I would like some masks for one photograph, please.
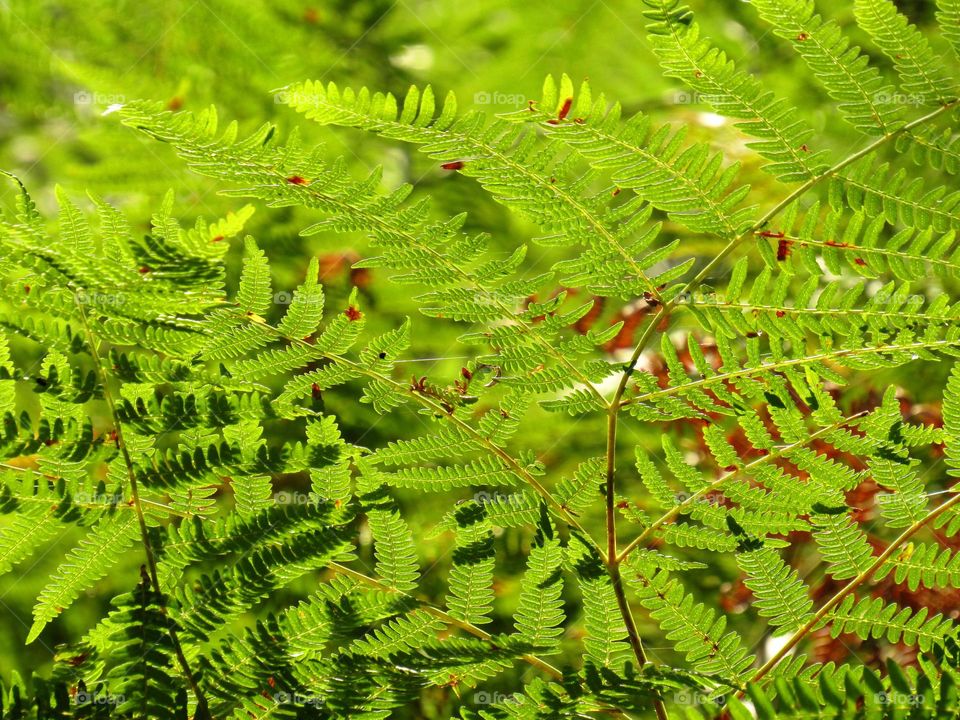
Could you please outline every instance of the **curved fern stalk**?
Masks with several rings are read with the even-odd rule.
[[[867,30],[877,44],[890,58],[901,77],[901,86],[904,91],[927,105],[943,104],[956,100],[957,88],[937,61],[927,40],[897,9],[890,0],[855,0],[855,13],[861,27]]]
[[[88,339],[88,345],[104,396],[127,472],[127,478],[136,513],[140,534],[146,557],[148,573],[153,590],[160,598],[165,597],[160,582],[155,549],[146,522],[146,516],[141,503],[138,483],[134,463],[123,434],[123,427],[119,420],[116,407],[97,347],[97,340],[92,333],[81,302],[77,301],[77,309]],[[195,712],[197,718],[210,718],[208,703],[190,667],[174,626],[168,620],[167,631],[180,671],[184,677],[194,697],[197,707]],[[167,615],[168,611],[165,605],[160,605],[162,614]]]
[[[651,251],[638,261],[638,252],[646,251],[657,233],[646,233],[639,242],[630,242],[628,237],[635,225],[645,222],[649,214],[637,203],[627,203],[620,211],[609,209],[610,198],[607,193],[583,197],[592,176],[570,178],[570,163],[558,154],[562,147],[556,144],[539,147],[534,136],[501,119],[487,125],[484,115],[473,111],[457,119],[456,97],[448,94],[439,115],[435,115],[435,98],[429,85],[422,91],[412,86],[400,111],[394,95],[338,89],[335,85],[309,81],[286,88],[287,103],[310,119],[323,124],[361,128],[391,138],[422,145],[424,152],[466,175],[476,177],[497,199],[529,216],[549,230],[561,233],[561,239],[548,238],[550,244],[575,244],[596,252],[592,266],[604,259],[617,264],[617,274],[625,278],[632,276],[639,281],[632,294],[648,293],[659,298],[658,286],[670,279],[662,274],[650,277],[647,273],[662,259],[662,251]],[[620,295],[627,288],[614,290]]]
[[[698,98],[720,114],[737,119],[736,126],[748,135],[759,139],[747,145],[772,162],[764,168],[782,182],[802,182],[816,175],[822,168],[825,151],[812,152],[808,146],[814,130],[797,117],[796,109],[786,100],[765,89],[754,76],[737,69],[733,60],[703,37],[690,9],[678,0],[644,0],[649,9],[643,14],[653,22],[647,25],[647,35],[667,75],[679,79],[698,94]]]
[[[685,284],[681,292],[660,305],[659,311],[648,323],[635,348],[610,402],[607,418],[607,466],[606,471],[607,505],[607,561],[612,577],[618,576],[620,562],[616,539],[616,519],[614,503],[616,480],[615,456],[618,416],[624,392],[645,347],[662,318],[668,317],[680,298],[702,283],[725,258],[745,240],[764,228],[772,219],[815,186],[861,159],[869,155],[897,136],[896,132],[884,136],[829,169],[809,179],[747,229],[731,234],[731,239],[719,254],[714,258],[692,279]],[[900,127],[898,132],[909,131],[937,117],[948,110],[951,106],[944,106],[913,122]],[[614,582],[620,608],[628,629],[632,624],[630,610],[621,586]],[[644,664],[645,657],[641,648],[635,643],[634,650],[639,663]],[[657,709],[658,715],[664,714],[665,710],[658,704]],[[549,100],[550,88],[548,84],[545,94]],[[590,127],[590,123],[586,122],[579,127]]]

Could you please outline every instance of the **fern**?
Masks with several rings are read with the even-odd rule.
[[[533,242],[513,243],[440,193],[434,200],[380,168],[356,175],[352,163],[313,143],[315,127],[283,138],[272,123],[244,135],[235,122],[220,128],[216,110],[178,112],[148,101],[120,107],[121,123],[169,147],[191,169],[222,190],[233,212],[183,228],[175,218],[175,194],[164,196],[142,234],[135,218],[91,192],[88,205],[57,188],[55,224],[12,174],[13,210],[0,224],[0,514],[0,571],[43,575],[26,642],[61,639],[82,620],[72,605],[143,563],[109,611],[58,651],[52,679],[15,680],[0,696],[10,717],[393,717],[411,713],[481,717],[878,717],[955,715],[960,645],[955,617],[923,603],[960,585],[957,473],[960,438],[960,330],[955,289],[960,263],[954,75],[936,43],[886,0],[856,0],[853,13],[872,47],[860,50],[839,20],[817,14],[812,0],[755,1],[749,10],[798,53],[850,126],[848,148],[717,43],[679,0],[644,0],[647,37],[667,77],[683,83],[748,138],[738,153],[654,108],[628,112],[587,83],[549,77],[528,107],[493,118],[414,86],[403,97],[314,80],[291,84],[277,98],[334,137],[340,127],[414,145],[458,187],[479,188],[520,220]],[[282,238],[292,225],[309,243],[336,243],[356,274],[350,288],[330,281],[319,256],[292,270],[280,260]],[[912,667],[824,663],[817,650],[855,639],[879,657],[909,650]],[[890,381],[923,366],[924,406]],[[946,41],[958,47],[957,7],[944,0],[937,17]],[[358,279],[372,272],[400,286],[401,308]],[[70,692],[118,697],[107,712],[70,698]],[[284,229],[247,228],[257,205]],[[444,350],[440,359],[417,357],[426,347]]]

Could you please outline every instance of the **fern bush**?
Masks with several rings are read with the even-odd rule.
[[[136,101],[118,111],[123,124],[173,148],[187,167],[251,202],[219,220],[182,227],[169,194],[143,233],[118,209],[91,194],[94,217],[61,191],[57,224],[49,224],[16,176],[17,210],[2,223],[0,563],[4,572],[23,573],[65,533],[76,539],[36,597],[29,644],[132,555],[142,563],[106,615],[74,642],[57,648],[54,675],[12,680],[0,695],[4,717],[266,718],[399,716],[431,694],[465,717],[945,718],[960,715],[956,613],[898,602],[892,588],[960,588],[960,498],[951,483],[960,470],[960,365],[956,279],[960,268],[956,56],[960,49],[960,2],[939,0],[940,38],[927,39],[887,0],[856,0],[856,23],[873,43],[867,52],[808,0],[752,0],[759,17],[804,61],[837,115],[861,137],[855,147],[821,147],[816,124],[715,47],[680,0],[645,0],[646,34],[666,73],[733,120],[780,196],[772,207],[758,208],[740,163],[689,137],[685,127],[626,112],[587,85],[547,77],[540,100],[493,119],[416,86],[403,98],[311,80],[282,89],[277,97],[311,122],[355,129],[411,145],[541,229],[532,244],[503,253],[460,215],[446,218],[407,185],[385,190],[380,171],[357,178],[348,162],[265,125],[251,134],[219,125],[214,109],[194,115]],[[299,207],[316,218],[301,234],[363,237],[368,251],[356,267],[379,269],[415,294],[422,315],[382,332],[366,330],[368,308],[358,290],[331,308],[314,258],[295,289],[273,284],[269,248],[243,233],[248,218],[261,207]],[[885,368],[943,364],[942,422],[906,413],[894,387],[882,387]],[[412,337],[451,322],[463,330],[456,353],[467,357],[457,376],[413,375],[402,366]],[[560,474],[525,437],[544,410],[576,417],[578,467]],[[409,432],[375,448],[344,437],[331,395],[401,419]],[[914,662],[861,665],[816,660],[813,640],[853,637],[911,651]],[[698,574],[719,566],[742,578],[746,610],[732,610],[722,591],[702,602],[689,588]],[[406,509],[426,492],[448,500],[429,537],[409,522]],[[438,604],[419,549],[449,541]],[[504,587],[504,539],[525,543],[521,581]],[[626,442],[632,424],[656,428],[659,446]],[[597,322],[606,302],[632,310],[610,326]],[[238,277],[225,264],[232,243],[244,249]],[[723,248],[701,263],[696,247],[706,240]]]

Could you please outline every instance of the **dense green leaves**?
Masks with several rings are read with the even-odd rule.
[[[157,103],[133,102],[116,109],[123,124],[164,144],[207,181],[265,207],[278,228],[246,235],[251,205],[184,229],[174,218],[174,194],[167,194],[145,228],[94,194],[86,206],[63,188],[49,195],[60,211],[54,223],[12,175],[13,211],[0,225],[0,570],[42,576],[27,643],[71,638],[55,659],[52,684],[32,683],[36,705],[63,708],[66,689],[115,693],[110,714],[133,717],[395,717],[410,713],[472,717],[712,716],[747,718],[881,716],[907,692],[930,718],[956,709],[957,619],[932,607],[960,585],[960,496],[950,484],[960,461],[960,329],[955,288],[960,262],[954,67],[937,56],[941,44],[886,0],[857,0],[852,11],[871,47],[861,50],[840,20],[819,15],[812,0],[756,0],[743,10],[795,49],[852,129],[820,132],[834,105],[812,114],[795,96],[809,87],[778,88],[676,0],[645,0],[646,35],[668,78],[685,83],[716,115],[610,103],[594,84],[547,77],[538,100],[494,118],[416,85],[403,97],[321,81],[294,83],[275,96],[329,134],[345,127],[413,145],[437,165],[415,186],[397,180],[401,154],[372,171],[269,123],[250,133],[219,125],[216,111],[179,112]],[[142,567],[106,617],[83,616],[81,604],[133,560]],[[820,663],[848,639],[865,660],[901,655],[912,667]],[[942,1],[937,17],[947,43],[960,44],[955,3]],[[295,268],[279,261],[285,243],[310,250]],[[734,147],[721,130],[725,116],[748,138]],[[486,218],[477,188],[502,206]],[[465,193],[437,192],[438,176]]]

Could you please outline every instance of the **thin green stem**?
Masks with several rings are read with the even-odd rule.
[[[749,472],[759,466],[766,464],[783,456],[795,449],[807,445],[813,441],[840,428],[858,418],[867,415],[866,410],[845,418],[834,424],[816,431],[804,439],[782,447],[750,463],[711,482],[676,505],[646,528],[640,535],[628,544],[618,556],[618,561],[622,563],[633,551],[647,542],[656,531],[664,525],[672,521],[685,510],[712,492],[720,488],[727,483]]]
[[[149,534],[135,471],[135,466],[124,438],[123,426],[120,420],[99,352],[97,340],[92,331],[78,296],[74,293],[74,299],[88,342],[91,355],[117,437],[117,444],[122,455],[127,472],[131,495],[136,512],[151,583],[160,598],[165,598],[159,578],[156,556]],[[208,703],[190,667],[176,631],[170,621],[167,625],[168,635],[182,673],[194,695],[197,703],[195,718],[210,718]],[[169,618],[169,614],[165,604],[160,604],[160,611]]]
[[[680,294],[663,307],[674,306],[679,298],[701,284],[726,257],[738,247],[742,242],[762,229],[782,211],[824,180],[835,175],[852,164],[869,155],[901,135],[933,120],[957,106],[960,100],[954,100],[923,116],[881,136],[860,150],[852,154],[821,173],[803,183],[773,207],[751,226],[729,242],[686,286]]]
[[[470,623],[454,617],[421,598],[399,591],[384,584],[375,579],[339,563],[331,562],[328,567],[336,572],[384,592],[391,592],[413,598],[420,605],[424,611],[440,620],[446,624],[462,630],[486,642],[492,643],[494,639],[493,635]],[[549,663],[531,654],[523,654],[520,659],[550,675],[554,680],[563,680],[562,672]]]
[[[946,511],[960,503],[960,487],[956,486],[951,490],[956,494],[910,526],[885,549],[868,568],[851,580],[838,591],[815,613],[813,617],[794,633],[778,651],[755,673],[750,682],[758,682],[771,672],[794,647],[800,642],[845,598],[876,574],[891,557],[919,531]]]

